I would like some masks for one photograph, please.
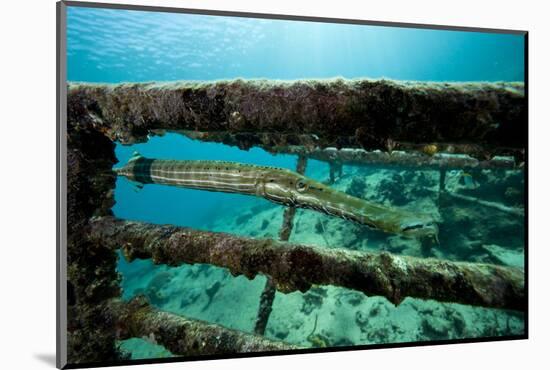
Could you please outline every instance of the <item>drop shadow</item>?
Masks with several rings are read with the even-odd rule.
[[[56,367],[56,355],[51,353],[43,353],[39,354],[34,354],[34,358],[35,358],[43,363],[48,365],[52,367]]]

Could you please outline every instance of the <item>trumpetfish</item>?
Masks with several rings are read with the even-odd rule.
[[[430,238],[437,243],[438,227],[433,217],[429,215],[384,206],[355,197],[327,186],[319,182],[287,169],[223,161],[197,160],[173,160],[149,159],[135,153],[125,166],[113,169],[118,175],[123,176],[136,183],[141,187],[145,184],[158,184],[218,192],[237,193],[261,197],[273,202],[287,206],[309,209],[356,222],[385,232],[418,238]]]

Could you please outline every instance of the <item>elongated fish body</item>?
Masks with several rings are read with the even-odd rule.
[[[149,159],[136,154],[124,167],[115,169],[116,173],[140,184],[159,184],[211,191],[245,194],[262,197],[279,204],[315,210],[330,215],[353,221],[382,231],[414,237],[428,237],[437,240],[438,227],[432,216],[378,205],[333,189],[321,183],[289,170],[278,168],[221,161],[201,161]]]

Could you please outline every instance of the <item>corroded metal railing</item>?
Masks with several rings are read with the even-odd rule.
[[[267,292],[260,308],[255,332],[264,333],[274,292],[305,291],[314,284],[331,284],[385,297],[397,305],[407,296],[499,308],[525,310],[524,272],[520,269],[484,264],[456,262],[299,245],[271,240],[252,239],[170,226],[161,226],[112,218],[113,193],[115,178],[111,170],[116,161],[114,154],[115,141],[127,144],[146,141],[149,136],[168,131],[183,132],[194,139],[221,142],[247,149],[256,145],[274,153],[287,153],[330,162],[370,165],[441,169],[443,187],[445,170],[456,168],[487,168],[522,169],[526,138],[526,104],[521,83],[403,83],[367,80],[347,81],[342,80],[278,82],[236,80],[207,83],[141,84],[70,84],[68,92],[68,243],[69,363],[88,363],[121,359],[114,340],[151,335],[175,354],[216,354],[296,348],[289,345],[160,311],[149,306],[140,298],[128,303],[120,301],[120,288],[116,270],[116,250],[120,247],[128,258],[150,258],[156,263],[179,265],[183,263],[209,263],[249,277],[261,274],[268,276]],[[288,240],[292,223],[292,212],[288,209],[280,240]]]
[[[315,134],[318,147],[349,147],[348,142],[342,142],[343,138],[352,138],[356,144],[368,150],[392,148],[392,143],[484,143],[486,153],[501,154],[501,148],[522,148],[526,140],[526,108],[523,83],[432,83],[398,82],[383,80],[336,80],[280,82],[239,80],[211,82],[187,82],[167,84],[143,83],[111,85],[91,84],[70,85],[68,99],[69,106],[77,106],[86,111],[69,112],[69,120],[73,112],[90,121],[110,138],[125,143],[145,141],[149,132],[156,129],[177,130],[240,132],[265,132],[283,134]]]
[[[459,169],[490,169],[523,170],[523,154],[521,150],[512,148],[500,148],[502,156],[492,156],[482,145],[466,144],[452,144],[444,143],[432,144],[388,143],[383,150],[367,150],[357,147],[350,147],[340,148],[330,147],[322,148],[317,145],[318,139],[316,135],[285,135],[270,133],[244,133],[184,131],[178,133],[195,140],[221,143],[246,149],[252,146],[260,147],[273,154],[286,154],[295,155],[330,163],[344,163],[350,165],[389,168],[404,168],[420,170]],[[167,132],[156,129],[153,133],[157,135],[163,135]],[[352,144],[354,139],[350,138],[344,141]]]
[[[178,266],[184,263],[205,263],[227,268],[235,275],[243,275],[252,278],[259,274],[268,275],[280,292],[306,291],[314,284],[339,286],[360,291],[366,294],[383,296],[397,305],[406,297],[437,300],[489,307],[523,310],[525,306],[524,273],[522,269],[486,264],[448,261],[431,258],[420,258],[394,255],[389,253],[365,253],[340,248],[334,249],[279,242],[269,239],[254,239],[234,236],[230,234],[201,231],[169,225],[158,225],[106,217],[92,220],[90,224],[90,239],[114,249],[121,248],[126,258],[131,261],[137,258],[152,259],[153,263]]]
[[[106,303],[104,313],[118,329],[118,339],[138,338],[144,337],[153,342],[160,344],[173,353],[189,356],[231,354],[249,352],[279,351],[299,348],[300,347],[278,341],[273,341],[260,336],[226,328],[222,326],[188,318],[159,310],[149,305],[142,295],[127,302],[118,299],[114,299]]]

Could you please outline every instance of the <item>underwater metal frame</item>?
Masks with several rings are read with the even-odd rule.
[[[528,131],[528,31],[477,28],[283,15],[114,4],[62,1],[57,4],[57,279],[57,368],[71,368],[156,363],[338,351],[511,340],[528,338]],[[271,348],[263,351],[197,355],[167,358],[133,359],[117,358],[118,350],[114,347],[115,333],[107,333],[106,327],[94,327],[98,332],[105,331],[104,339],[113,343],[104,343],[104,353],[95,358],[83,356],[76,361],[68,352],[68,329],[69,302],[72,315],[79,315],[81,321],[102,319],[105,326],[116,324],[116,315],[128,315],[134,307],[119,305],[118,297],[120,293],[113,258],[115,252],[105,245],[116,238],[101,234],[112,227],[115,233],[128,232],[128,228],[116,229],[119,219],[111,220],[112,195],[105,195],[114,188],[114,177],[98,174],[112,168],[114,148],[113,139],[126,143],[139,142],[160,129],[175,130],[173,125],[151,125],[142,129],[125,131],[111,123],[97,124],[86,121],[83,133],[68,126],[97,109],[110,98],[100,87],[70,86],[74,94],[70,97],[67,75],[67,7],[81,7],[224,16],[394,27],[405,28],[522,35],[524,40],[524,79],[522,105],[517,119],[524,124],[502,135],[495,135],[487,147],[472,145],[461,147],[463,153],[476,155],[474,166],[496,168],[509,166],[509,162],[490,162],[496,157],[513,156],[523,171],[524,255],[523,289],[519,294],[512,288],[503,295],[504,303],[491,301],[488,306],[514,308],[521,302],[524,324],[523,334],[459,339],[445,339],[413,342],[333,346],[316,348],[301,348],[277,349],[277,344],[258,342],[256,348]],[[443,162],[433,163],[433,151],[441,151],[441,145],[435,149],[423,143],[408,146],[409,141],[417,138],[403,133],[404,142],[397,144],[408,151],[419,151],[429,156],[425,166],[457,166],[448,164],[446,158],[436,157]],[[263,139],[246,137],[256,146],[286,153],[293,148],[289,143],[297,143],[307,147],[299,138],[293,137],[282,140],[284,145],[270,148],[268,144],[273,138]],[[358,134],[354,137],[369,154],[385,148],[391,153],[394,142],[386,140],[381,144]],[[74,267],[83,268],[77,274],[83,286],[68,286],[69,261]],[[230,131],[230,137],[201,136],[205,142],[238,142],[243,139]],[[91,209],[75,214],[86,202],[73,189],[87,187]],[[319,134],[321,149],[331,147],[334,143],[331,133]],[[489,89],[491,95],[506,94],[514,87],[505,86],[505,93],[496,86],[484,86],[479,90]],[[136,302],[139,315],[157,314],[142,302]],[[86,336],[87,326],[75,330],[80,337],[75,340],[80,344],[90,340]],[[74,173],[94,176],[94,184],[83,182]],[[238,333],[221,328],[219,333],[243,340]],[[501,148],[499,140],[516,145],[512,150]],[[241,116],[233,116],[229,121],[237,127],[241,124]],[[82,256],[74,256],[76,248],[93,248],[93,252],[81,250]],[[145,224],[146,232],[163,234],[166,230],[155,230]],[[103,261],[97,266],[84,266],[85,261],[97,261]],[[108,226],[96,233],[92,227],[103,223]],[[321,155],[305,151],[298,157]],[[68,99],[81,111],[75,112],[69,106]],[[97,271],[105,276],[91,282]],[[464,92],[467,99],[471,94],[479,94],[478,90]],[[142,258],[144,251],[131,250],[127,253],[136,253]],[[253,243],[250,239],[241,239],[240,244]],[[509,101],[509,95],[503,95],[502,104]],[[206,125],[199,131],[210,132],[211,128]],[[82,153],[67,153],[76,147]],[[284,248],[295,248],[291,243],[285,243]],[[289,286],[285,280],[277,282],[282,286]],[[211,89],[226,89],[212,84]],[[108,300],[115,303],[95,305]],[[231,262],[225,266],[233,272]],[[374,127],[375,132],[384,133],[379,128]],[[122,114],[113,108],[113,115]],[[293,215],[284,215],[292,222]],[[260,267],[254,274],[264,272]],[[502,283],[510,286],[510,279]],[[116,276],[111,282],[106,277]],[[514,137],[517,141],[512,143],[509,138]],[[237,271],[246,275],[250,271]],[[207,238],[219,236],[200,235]],[[71,148],[67,148],[70,136]],[[82,299],[80,305],[73,302]],[[122,94],[127,93],[122,86]]]

